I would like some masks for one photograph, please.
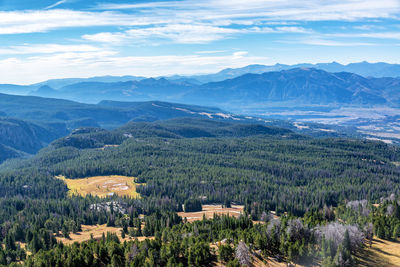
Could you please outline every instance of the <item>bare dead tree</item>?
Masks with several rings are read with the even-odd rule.
[[[392,216],[394,212],[394,208],[392,204],[390,204],[387,206],[386,213],[387,215]]]
[[[349,232],[351,250],[354,251],[360,247],[364,244],[365,235],[357,226],[353,225],[344,225],[338,222],[334,222],[324,226],[320,226],[316,228],[315,233],[316,237],[321,241],[324,236],[326,240],[332,241],[335,251],[343,241],[346,230]]]
[[[247,246],[243,241],[239,241],[239,243],[236,249],[236,257],[240,264],[246,266],[250,266],[251,264],[250,252],[248,247]]]

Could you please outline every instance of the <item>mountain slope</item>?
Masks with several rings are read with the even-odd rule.
[[[35,121],[43,123],[64,123],[69,130],[80,127],[94,127],[99,126],[107,128],[114,128],[122,125],[131,120],[142,121],[151,121],[169,119],[177,117],[199,117],[223,120],[248,121],[252,120],[241,116],[235,116],[218,108],[189,105],[157,101],[139,102],[131,102],[103,101],[98,104],[86,104],[67,100],[29,96],[19,96],[0,94],[0,113],[2,112],[8,116],[21,119]]]
[[[58,93],[57,90],[56,90],[51,87],[47,85],[44,85],[40,87],[36,90],[34,91],[32,91],[28,94],[34,96],[51,97],[57,97]]]
[[[53,79],[34,84],[32,86],[38,87],[38,88],[42,86],[48,86],[57,89],[73,84],[84,82],[103,82],[105,83],[122,82],[140,80],[145,79],[145,77],[134,76],[130,76],[128,75],[126,76],[101,76],[86,78],[73,78],[57,79]]]
[[[316,69],[300,68],[277,72],[268,72],[261,74],[248,74],[232,79],[219,82],[204,84],[197,90],[187,95],[186,98],[192,101],[207,101],[223,103],[227,105],[249,103],[253,104],[263,102],[289,102],[298,106],[312,104],[341,104],[368,105],[385,104],[390,103],[390,99],[384,99],[389,96],[383,94],[386,88],[378,87],[380,79],[371,80],[351,73],[331,73]],[[389,88],[389,83],[385,85]]]
[[[18,95],[26,95],[30,93],[31,91],[35,89],[35,87],[31,86],[18,85],[8,84],[0,84],[0,93]]]
[[[158,79],[151,78],[138,81],[116,82],[111,83],[97,82],[85,82],[73,84],[60,88],[57,92],[57,97],[67,99],[89,103],[97,103],[103,100],[118,100],[123,101],[127,99],[138,101],[160,100],[167,101],[180,99],[181,96],[186,92],[192,90],[195,86],[186,82],[169,81],[163,78]]]
[[[7,146],[27,153],[32,154],[36,152],[44,146],[51,142],[53,140],[60,137],[60,135],[53,131],[47,129],[36,124],[16,119],[6,118],[0,118],[0,143]]]
[[[267,126],[259,124],[248,124],[224,121],[226,122],[200,118],[175,118],[170,120],[151,122],[136,122],[132,121],[121,127],[111,131],[95,128],[87,128],[74,131],[69,135],[54,142],[49,146],[53,148],[70,147],[74,147],[80,149],[97,148],[101,148],[108,145],[120,145],[126,140],[133,138],[170,138],[174,139],[191,138],[215,138],[260,136],[258,135],[291,138],[299,138],[301,137],[290,130],[271,126]]]
[[[191,76],[186,77],[184,76],[176,76],[171,78],[176,79],[180,79],[184,78],[189,79],[194,79],[202,83],[222,81],[222,80],[234,78],[249,73],[260,74],[266,72],[287,70],[295,68],[314,68],[323,70],[329,72],[351,72],[366,77],[400,77],[400,64],[376,63],[361,62],[357,63],[351,63],[347,65],[343,65],[336,62],[330,63],[322,63],[312,64],[306,63],[291,65],[280,64],[270,65],[260,65],[256,64],[234,69],[228,68],[214,74]]]
[[[4,145],[0,143],[0,163],[8,159],[16,158],[20,158],[26,156],[26,154],[20,151],[18,151],[10,147]]]

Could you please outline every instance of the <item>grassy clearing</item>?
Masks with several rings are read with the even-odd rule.
[[[83,242],[91,239],[92,234],[94,239],[101,239],[103,232],[106,236],[107,232],[109,232],[117,234],[121,242],[126,241],[137,239],[142,242],[145,239],[154,239],[154,237],[137,237],[133,238],[128,236],[127,234],[125,238],[121,238],[121,232],[122,228],[116,227],[109,227],[106,224],[102,225],[82,225],[82,231],[75,234],[74,233],[70,233],[70,238],[58,237],[56,237],[57,241],[59,241],[67,245],[71,244],[75,242]]]
[[[90,194],[94,196],[105,197],[110,196],[115,194],[121,196],[127,196],[133,198],[139,198],[140,194],[136,192],[136,185],[141,185],[134,182],[134,177],[111,175],[113,176],[98,176],[79,179],[68,179],[63,176],[56,176],[56,178],[63,180],[66,184],[69,190],[68,196],[77,195],[85,196]]]
[[[186,218],[188,222],[198,221],[203,219],[203,215],[205,215],[207,219],[214,217],[214,213],[218,215],[227,214],[231,216],[238,217],[243,213],[244,207],[245,206],[239,205],[234,205],[233,204],[231,208],[223,208],[222,205],[202,205],[202,211],[196,212],[180,212],[177,214],[183,218],[183,219]]]
[[[361,254],[356,256],[360,266],[371,267],[380,266],[378,267],[400,266],[400,242],[396,242],[384,240],[378,238],[374,238],[373,243],[371,248],[364,249]]]

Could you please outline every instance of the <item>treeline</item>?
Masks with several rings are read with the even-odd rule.
[[[231,266],[250,266],[256,256],[264,261],[271,256],[280,261],[306,264],[310,264],[322,261],[322,266],[354,266],[355,261],[353,255],[363,247],[364,233],[355,226],[348,226],[328,221],[324,218],[325,225],[314,227],[307,225],[304,220],[285,215],[281,219],[268,217],[264,224],[255,224],[246,216],[236,218],[225,216],[216,216],[212,219],[189,223],[181,223],[171,226],[166,226],[155,233],[155,238],[142,241],[132,241],[121,243],[115,235],[109,234],[105,235],[99,240],[91,240],[80,244],[76,243],[70,246],[65,246],[60,243],[50,250],[42,250],[27,259],[26,266],[208,266],[219,262]],[[332,231],[340,232],[342,236],[332,236]]]

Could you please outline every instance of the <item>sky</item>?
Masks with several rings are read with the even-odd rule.
[[[108,0],[93,1],[73,0],[0,0],[0,83],[29,84],[55,78],[86,77],[109,75],[119,76],[124,75],[155,77],[163,75],[212,73],[228,67],[233,68],[254,64],[272,65],[278,63],[286,64],[338,62],[344,64],[363,61],[374,62],[400,63],[400,0],[228,0],[138,1]]]

